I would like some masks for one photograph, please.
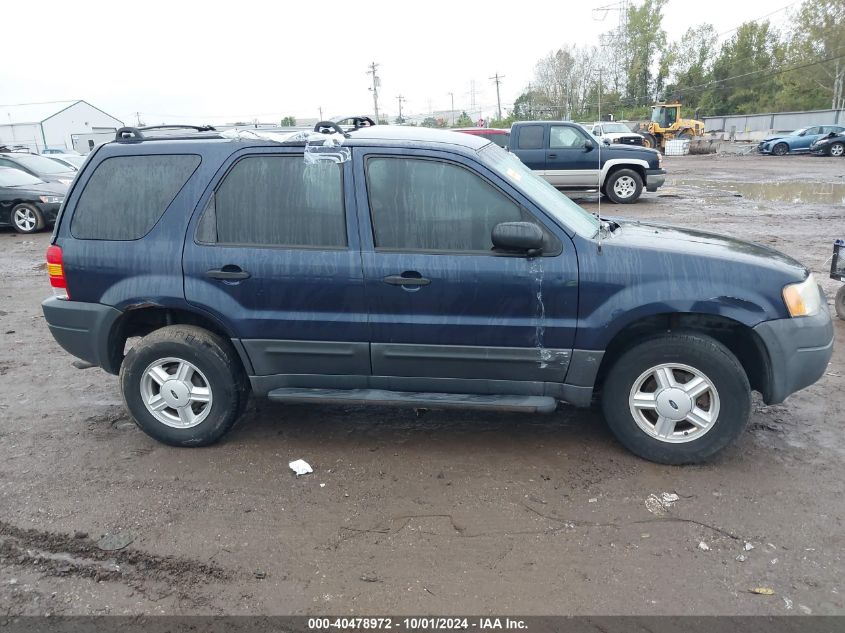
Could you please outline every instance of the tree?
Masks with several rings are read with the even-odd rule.
[[[727,114],[764,112],[773,108],[781,86],[777,72],[784,59],[784,49],[777,31],[771,27],[768,21],[743,23],[737,30],[734,36],[723,44],[713,64],[709,87],[703,89],[701,104],[709,112],[716,114]],[[685,94],[694,90],[679,88]]]
[[[285,116],[281,121],[281,127],[293,127],[297,125],[295,117],[291,116]]]
[[[461,114],[456,120],[453,127],[473,127],[474,123],[465,110]]]
[[[784,74],[783,81],[784,86],[783,107],[806,107],[815,108],[830,107],[834,109],[845,109],[845,20],[845,0],[806,0],[792,17],[795,27],[786,51],[787,65],[804,67]]]
[[[652,72],[654,63],[666,48],[666,34],[662,27],[663,9],[668,0],[646,0],[640,7],[632,6],[628,7],[626,40],[626,44],[629,60],[626,89],[629,100],[634,103],[643,104],[649,103],[657,92],[658,87]]]
[[[665,73],[665,85],[658,95],[667,100],[680,100],[687,106],[696,107],[701,99],[701,90],[690,90],[690,88],[702,86],[708,82],[716,52],[717,32],[711,24],[703,24],[697,27],[690,27],[679,40],[670,44],[661,59],[661,67],[659,73]]]

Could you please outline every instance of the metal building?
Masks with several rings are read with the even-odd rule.
[[[37,153],[41,153],[46,148],[64,150],[74,150],[85,155],[96,146],[113,138],[117,129],[123,126],[123,122],[82,100],[7,105],[0,105],[0,143],[9,146],[24,146]]]

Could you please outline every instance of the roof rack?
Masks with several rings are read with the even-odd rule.
[[[146,135],[147,132],[157,130],[190,130],[197,133],[212,132],[217,132],[215,127],[208,125],[203,126],[185,125],[158,125],[160,126],[134,127],[121,127],[116,132],[115,141],[120,142],[139,142],[143,140],[168,140],[190,138],[194,138],[188,135],[184,136],[169,135],[155,136]],[[206,135],[202,138],[223,138],[218,134]]]

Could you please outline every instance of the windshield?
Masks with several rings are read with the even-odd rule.
[[[7,187],[12,187],[43,184],[43,181],[29,174],[18,169],[10,168],[0,168],[0,186]]]
[[[45,157],[33,155],[20,155],[15,157],[15,160],[23,166],[39,174],[61,174],[70,171],[68,167],[58,162]]]
[[[62,155],[58,156],[53,156],[49,158],[57,161],[66,163],[76,168],[80,168],[86,158],[84,156],[66,155]]]
[[[790,136],[799,136],[803,133],[810,128],[799,128],[791,133]]]
[[[594,237],[599,227],[598,220],[525,166],[516,156],[491,143],[480,149],[478,154],[483,163],[503,177],[566,227],[585,237]]]
[[[630,129],[622,123],[604,123],[602,125],[604,133],[630,133]]]

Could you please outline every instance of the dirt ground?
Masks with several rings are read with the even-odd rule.
[[[4,229],[0,239],[0,614],[697,614],[833,614],[845,612],[845,421],[845,322],[836,321],[837,349],[824,379],[775,407],[756,402],[745,436],[710,464],[688,468],[650,464],[628,453],[611,436],[598,412],[561,407],[551,416],[465,412],[427,412],[381,408],[276,405],[255,400],[238,426],[219,446],[177,450],[157,443],[135,428],[122,405],[116,378],[97,369],[77,370],[48,333],[38,304],[49,292],[43,257],[50,235],[20,236]],[[667,159],[668,185],[632,207],[602,204],[602,214],[669,222],[725,233],[774,246],[810,266],[831,298],[838,285],[827,277],[832,240],[845,235],[845,160],[813,157],[695,156]],[[292,459],[305,458],[316,472],[297,480],[287,466]],[[595,210],[595,195],[581,195],[578,200]],[[658,503],[664,492],[679,495],[675,503]],[[773,589],[773,596],[751,593],[757,587]]]

